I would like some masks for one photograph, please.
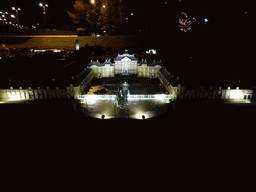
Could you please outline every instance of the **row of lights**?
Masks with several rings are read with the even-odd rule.
[[[101,118],[103,121],[105,119],[105,115],[102,115]],[[145,115],[142,115],[141,117],[144,121],[145,119]],[[140,115],[137,115],[137,118],[140,119]]]
[[[11,22],[7,22],[6,17],[6,15],[10,14],[7,11],[5,12],[0,11],[0,14],[2,14],[0,18],[0,21],[3,21],[3,24],[7,24],[10,25],[23,29],[23,28],[28,29],[28,27],[24,27],[23,25],[19,25],[18,11],[22,11],[21,10],[20,8],[12,7],[12,10],[15,10],[16,14],[16,16],[13,14],[10,15],[11,18],[17,18],[17,24],[15,24]],[[43,7],[44,11],[43,10],[43,14],[45,14],[45,8],[48,7],[48,4],[39,3],[40,8],[41,7]],[[36,28],[36,26],[34,25],[32,25],[32,28]],[[38,23],[37,25],[39,25]]]

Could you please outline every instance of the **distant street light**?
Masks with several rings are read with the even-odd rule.
[[[91,0],[91,3],[94,4],[96,2],[93,0]]]
[[[104,8],[107,6],[103,5],[103,9]]]
[[[46,26],[46,7],[48,7],[48,4],[39,3],[39,6],[42,7],[43,7],[43,11],[45,23]]]
[[[21,9],[19,8],[12,7],[12,10],[15,10],[16,14],[17,22],[19,24],[18,11],[21,11]],[[15,18],[14,16],[13,18]],[[11,15],[11,17],[12,17],[12,16]]]
[[[43,14],[46,14],[45,9],[45,7],[48,7],[48,4],[39,3],[39,6],[42,7],[43,7]]]

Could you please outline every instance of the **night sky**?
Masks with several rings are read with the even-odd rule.
[[[191,33],[195,32],[199,33],[211,25],[211,31],[225,30],[234,32],[234,29],[244,32],[245,27],[249,27],[252,21],[252,6],[245,0],[237,2],[237,1],[230,3],[221,3],[214,1],[204,1],[182,0],[159,0],[155,1],[139,0],[130,0],[126,2],[127,7],[126,14],[130,26],[139,28],[137,29],[145,30],[145,26],[147,26],[147,32],[165,30],[168,28],[173,32],[179,32],[179,24],[177,15],[184,11],[186,12],[189,18],[195,17],[197,21],[193,23]],[[49,5],[46,12],[48,12],[50,28],[61,28],[65,26],[74,27],[66,11],[72,11],[73,9],[72,3],[75,0],[68,0],[64,1],[60,0],[48,1],[26,0],[22,1],[12,0],[1,2],[0,11],[9,11],[12,6],[16,6],[21,8],[19,15],[20,24],[29,27],[38,23],[42,23],[42,8],[38,6],[40,1]],[[205,17],[209,21],[206,26],[204,22]]]
[[[204,23],[204,18],[208,16],[209,22],[215,24],[218,22],[222,25],[229,27],[230,24],[245,22],[251,14],[252,7],[250,6],[249,1],[232,2],[231,4],[227,3],[219,3],[215,1],[205,1],[181,0],[181,4],[178,0],[159,0],[155,1],[137,0],[130,0],[126,2],[127,8],[127,15],[130,19],[135,18],[134,22],[138,23],[141,21],[148,23],[152,23],[156,24],[155,20],[162,24],[166,24],[170,21],[178,21],[178,17],[176,16],[179,12],[183,11],[187,13],[189,17],[195,17],[197,20],[197,24],[199,25]],[[48,11],[52,23],[57,28],[63,25],[71,25],[70,20],[66,10],[72,11],[73,7],[71,3],[75,1],[69,0],[64,1],[60,0],[49,1],[25,0],[26,1],[8,0],[10,1],[1,2],[0,11],[8,11],[12,5],[22,8],[20,13],[19,11],[20,23],[26,25],[30,25],[34,22],[39,21],[42,14],[42,9],[38,5],[39,2],[43,2],[49,4]],[[133,17],[130,13],[134,13]]]

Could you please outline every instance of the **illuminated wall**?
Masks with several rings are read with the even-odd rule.
[[[233,89],[227,88],[229,89],[222,89],[221,87],[218,89],[209,88],[211,89],[204,89],[203,87],[199,90],[186,90],[184,87],[184,91],[180,92],[176,91],[173,93],[177,95],[177,97],[184,98],[190,98],[188,99],[195,98],[219,98],[219,97],[224,100],[251,100],[253,93],[253,89]]]
[[[151,66],[145,65],[147,64],[142,64],[140,67],[139,65],[137,71],[138,77],[152,77],[152,75],[155,79],[157,76],[157,72],[160,70],[161,66],[157,65],[153,67]]]
[[[67,98],[72,95],[75,95],[72,93],[71,95],[71,91],[67,89],[59,89],[57,86],[56,89],[49,89],[51,88],[43,89],[39,89],[41,88],[35,89],[21,89],[23,88],[17,89],[12,89],[14,88],[6,89],[0,89],[0,99],[3,100],[22,100],[39,99],[58,98]],[[70,95],[69,93],[70,91]]]

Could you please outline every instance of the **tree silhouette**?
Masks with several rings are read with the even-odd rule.
[[[119,30],[123,29],[125,24],[125,13],[126,5],[124,0],[101,0],[101,8],[100,21],[102,28],[102,30],[107,32],[107,33],[111,35]]]
[[[113,1],[107,0],[96,0],[92,3],[91,1],[87,0],[76,0],[74,4],[73,3],[74,11],[74,12],[67,11],[74,24],[80,25],[80,27],[85,28],[87,32],[92,33],[100,33],[101,31],[105,31],[109,34],[112,34],[112,32],[116,31],[124,26],[125,6],[125,1],[123,0],[111,0]]]

